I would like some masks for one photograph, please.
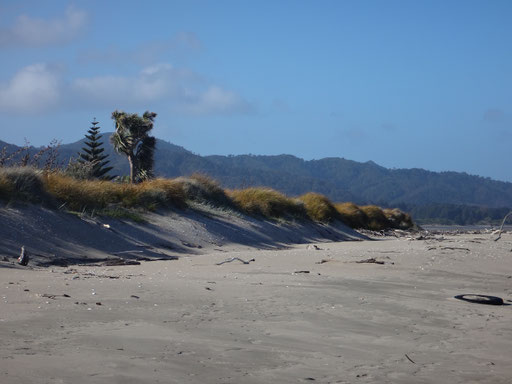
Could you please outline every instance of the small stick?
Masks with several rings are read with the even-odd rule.
[[[508,217],[512,215],[512,211],[508,213],[504,218],[501,225],[498,236],[494,241],[498,241],[501,237],[502,232],[503,228],[504,225]]]
[[[113,252],[110,254],[118,255],[116,254],[131,253],[142,253],[145,251],[139,250],[126,250],[128,251]]]
[[[238,260],[242,262],[244,264],[248,264],[252,261],[256,261],[255,260],[254,258],[248,261],[244,261],[244,260],[238,257],[234,257],[229,259],[228,259],[222,262],[215,264],[217,265],[221,265],[225,263],[229,263],[233,261]]]
[[[405,356],[408,360],[414,364],[416,364],[406,353]]]

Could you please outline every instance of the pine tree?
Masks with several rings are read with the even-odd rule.
[[[99,134],[99,127],[95,117],[92,123],[91,121],[92,126],[88,131],[88,135],[84,135],[87,140],[85,142],[86,147],[81,148],[83,152],[78,154],[79,155],[78,162],[82,164],[86,164],[92,167],[91,177],[94,178],[110,180],[114,177],[106,174],[114,167],[106,167],[110,160],[104,160],[109,156],[104,154],[104,148],[102,148],[103,142],[100,141],[102,135]]]

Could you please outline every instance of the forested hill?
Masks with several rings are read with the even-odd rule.
[[[158,176],[173,177],[199,172],[207,174],[216,179],[226,188],[237,188],[251,186],[268,186],[293,196],[312,191],[324,194],[334,201],[351,201],[362,204],[371,203],[393,206],[401,204],[416,205],[428,205],[433,203],[498,207],[512,207],[512,183],[497,181],[477,176],[454,172],[432,172],[420,169],[407,169],[391,170],[378,165],[371,161],[364,163],[338,158],[329,158],[307,161],[290,155],[268,156],[243,155],[237,156],[199,156],[183,148],[161,140],[157,140],[157,150],[155,154],[155,171]],[[127,174],[128,168],[126,159],[114,153],[108,141],[109,133],[103,133],[105,152],[110,154],[111,165],[115,166],[113,174]],[[62,145],[59,150],[61,163],[66,164],[70,157],[74,157],[83,145],[83,140],[70,144]]]

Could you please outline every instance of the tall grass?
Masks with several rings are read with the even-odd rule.
[[[295,199],[290,198],[279,192],[269,188],[260,188],[254,187],[240,190],[233,190],[229,192],[229,196],[237,207],[242,211],[251,215],[262,216],[268,218],[306,218],[307,214],[303,203]]]
[[[338,203],[334,205],[336,209],[340,215],[342,221],[346,223],[349,227],[355,228],[368,229],[369,220],[366,214],[360,207],[350,201],[345,203]]]
[[[368,229],[373,230],[382,230],[391,227],[390,223],[387,218],[383,211],[380,207],[373,205],[368,205],[360,207],[363,212],[365,213],[368,218]]]
[[[109,181],[93,180],[78,180],[53,172],[45,175],[45,186],[48,192],[66,205],[68,209],[77,210],[88,209],[101,209],[113,204],[119,204],[125,208],[139,207],[152,210],[162,207],[181,206],[185,206],[185,195],[181,183],[174,180],[162,179],[156,179],[138,184],[113,183]]]
[[[341,220],[351,227],[375,230],[394,228],[408,229],[414,225],[411,216],[397,209],[382,209],[374,205],[361,206],[351,203],[342,203],[334,204],[326,197],[317,193],[308,193],[294,199],[270,188],[249,188],[238,190],[224,191],[216,181],[204,175],[196,174],[186,178],[169,179],[157,178],[138,184],[132,184],[98,180],[78,180],[60,172],[45,172],[29,167],[0,167],[0,199],[8,201],[17,200],[38,203],[56,201],[72,211],[94,210],[106,212],[117,212],[125,217],[130,216],[126,209],[139,208],[147,210],[155,210],[159,208],[185,207],[190,200],[233,209],[237,209],[246,214],[273,219],[309,219],[320,222],[330,222]]]
[[[389,222],[391,227],[401,229],[405,229],[412,228],[414,225],[412,218],[409,214],[405,213],[400,210],[395,208],[396,209],[384,209],[383,212]]]
[[[50,197],[45,189],[42,177],[42,171],[29,167],[0,167],[0,198],[10,201],[15,200],[37,203],[49,201]]]
[[[331,202],[326,196],[316,193],[311,192],[303,195],[298,198],[303,203],[308,216],[315,221],[324,222],[331,222],[339,218],[340,216],[334,205]]]
[[[183,189],[187,199],[204,203],[219,207],[224,207],[233,208],[234,206],[233,202],[224,189],[219,184],[217,181],[203,174],[196,173],[186,178],[181,177],[176,180],[182,183]]]

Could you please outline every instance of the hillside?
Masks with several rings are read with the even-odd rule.
[[[376,203],[389,206],[404,205],[424,205],[439,204],[483,206],[496,208],[503,207],[512,207],[512,183],[492,180],[487,178],[454,172],[433,172],[420,169],[405,169],[391,170],[378,165],[371,161],[362,163],[340,158],[328,158],[308,161],[289,155],[267,156],[244,155],[234,156],[199,156],[183,148],[158,139],[155,157],[155,171],[158,176],[173,177],[191,174],[195,172],[205,173],[216,179],[226,188],[237,188],[251,186],[268,186],[290,195],[298,195],[312,191],[322,193],[334,201],[352,201],[359,204]],[[114,153],[108,141],[109,133],[103,133],[105,152],[110,154],[111,165],[115,167],[113,174],[128,174],[128,165],[126,159]],[[61,164],[65,164],[83,147],[83,140],[74,143],[61,145],[59,151]],[[13,150],[16,146],[10,146],[9,151]]]

